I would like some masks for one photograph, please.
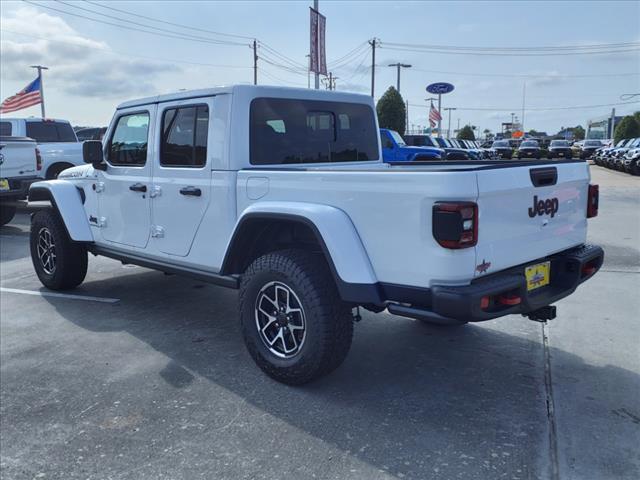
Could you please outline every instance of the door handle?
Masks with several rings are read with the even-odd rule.
[[[202,194],[201,189],[196,187],[190,186],[188,186],[181,189],[180,190],[180,194],[187,196],[193,196],[200,197]]]
[[[147,192],[147,186],[141,183],[136,183],[130,186],[129,185],[129,189],[132,191],[141,192]]]

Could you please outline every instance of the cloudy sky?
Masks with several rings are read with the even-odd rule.
[[[640,2],[439,2],[333,2],[320,0],[320,10],[327,16],[327,55],[338,89],[366,93],[370,91],[371,52],[365,41],[375,37],[382,42],[376,56],[376,98],[396,82],[396,70],[386,65],[400,61],[414,66],[402,72],[401,94],[410,102],[410,124],[427,124],[425,85],[441,80],[455,84],[455,91],[444,97],[444,107],[454,107],[452,126],[460,122],[500,131],[500,122],[509,121],[511,110],[521,117],[523,85],[526,81],[525,129],[555,132],[562,126],[585,125],[588,120],[610,114],[612,104],[621,102],[620,95],[640,92],[640,51],[591,55],[497,56],[393,50],[392,43],[479,47],[548,47],[640,42]],[[116,104],[128,99],[179,90],[253,81],[251,38],[260,40],[258,83],[306,87],[310,2],[155,2],[53,1],[1,2],[0,95],[3,99],[22,89],[35,75],[29,65],[42,64],[51,68],[44,74],[48,116],[67,119],[78,125],[107,125]],[[637,104],[616,106],[618,113],[628,113],[640,108],[640,96]],[[17,114],[38,116],[40,107],[32,107]],[[604,105],[586,109],[559,109],[564,107]]]

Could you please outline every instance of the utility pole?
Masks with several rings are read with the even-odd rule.
[[[310,89],[310,80],[311,62],[311,55],[309,54],[305,56],[308,58],[308,72],[307,70],[308,89]]]
[[[524,135],[524,130],[525,110],[525,106],[526,86],[526,82],[524,82],[523,87],[523,91],[522,108],[521,127],[521,129]]]
[[[319,89],[320,85],[320,77],[318,72],[316,70],[315,75],[315,90]],[[319,0],[314,0],[314,10],[319,13]],[[317,36],[316,37],[315,41],[316,43],[316,52],[318,51]],[[318,53],[317,58],[319,58],[319,54]]]
[[[39,65],[34,65],[30,67],[38,70],[39,83],[40,87],[39,86],[41,101],[41,112],[42,118],[46,118],[45,111],[45,102],[43,85],[42,70],[48,70],[48,67]]]
[[[406,112],[405,129],[405,133],[409,128],[409,102],[410,101],[406,100]]]
[[[254,80],[254,85],[257,85],[257,63],[258,59],[257,52],[257,42],[254,38],[253,43],[253,60]]]
[[[443,109],[448,111],[448,123],[447,138],[451,138],[451,111],[457,110],[457,108],[450,107],[450,108]]]
[[[413,66],[409,64],[404,64],[399,62],[397,63],[387,65],[390,67],[397,67],[397,91],[400,92],[400,74],[401,68],[409,68]]]
[[[375,85],[375,50],[377,42],[377,40],[374,36],[374,38],[368,42],[372,47],[372,51],[371,84],[371,96],[374,97]]]
[[[615,124],[615,108],[612,108],[610,124],[610,127],[608,133],[608,138],[612,140],[613,143]]]

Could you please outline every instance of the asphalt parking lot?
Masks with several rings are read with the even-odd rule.
[[[270,380],[255,367],[242,343],[236,311],[236,292],[100,258],[91,258],[86,282],[69,296],[46,296],[33,271],[28,251],[28,215],[24,212],[0,231],[1,274],[0,309],[0,467],[3,479],[346,479],[638,479],[640,473],[640,178],[593,166],[593,182],[601,184],[600,216],[590,222],[590,241],[604,246],[607,257],[602,271],[570,297],[557,303],[559,317],[545,326],[516,316],[453,329],[431,327],[401,317],[363,312],[347,362],[331,376],[302,388],[287,387]]]

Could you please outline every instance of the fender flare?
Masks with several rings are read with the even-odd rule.
[[[239,243],[239,239],[243,234],[243,229],[254,220],[286,220],[301,223],[310,228],[323,251],[341,296],[343,300],[356,303],[381,303],[381,297],[377,279],[368,255],[352,221],[346,213],[338,208],[326,205],[297,202],[260,202],[247,207],[239,217],[227,246],[220,274],[243,273],[230,271],[234,249]]]
[[[84,192],[71,182],[64,180],[49,180],[32,183],[30,187],[28,197],[28,201],[50,201],[51,205],[59,214],[71,239],[78,242],[93,242],[94,238],[83,206],[84,200]]]

